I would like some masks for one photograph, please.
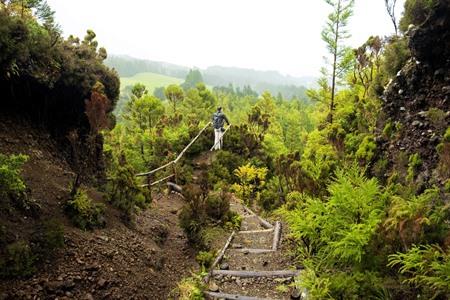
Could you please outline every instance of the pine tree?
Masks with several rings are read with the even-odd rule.
[[[322,39],[327,45],[327,49],[332,57],[331,67],[332,71],[331,76],[331,94],[329,119],[330,123],[333,123],[333,114],[335,107],[335,103],[336,87],[341,79],[345,76],[346,72],[349,68],[352,60],[352,53],[350,49],[342,44],[343,42],[351,36],[346,29],[349,20],[353,13],[354,0],[325,0],[326,3],[330,5],[333,9],[332,13],[329,14],[325,27],[322,32]]]

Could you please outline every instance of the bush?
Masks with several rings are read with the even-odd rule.
[[[25,155],[13,155],[7,156],[3,154],[0,154],[0,197],[4,199],[12,198],[16,199],[24,197],[26,186],[20,174],[23,165],[29,158]]]
[[[430,108],[427,112],[427,118],[428,118],[435,128],[439,129],[441,128],[445,128],[446,122],[446,114],[443,110],[436,108]]]
[[[64,246],[64,232],[63,225],[59,222],[55,220],[48,220],[39,225],[36,231],[33,233],[32,240],[35,246],[33,246],[33,252],[41,259],[47,258],[56,250]]]
[[[233,172],[237,177],[239,181],[239,184],[234,184],[232,188],[235,191],[239,198],[243,200],[246,204],[251,204],[254,199],[258,200],[260,191],[264,188],[266,176],[268,171],[266,167],[259,168],[249,163],[245,165],[240,167]]]
[[[370,162],[375,154],[376,146],[373,135],[367,135],[369,136],[365,136],[363,140],[355,154],[357,159],[364,161],[366,163]]]
[[[436,0],[406,0],[404,6],[404,12],[399,24],[400,31],[406,32],[410,24],[416,25],[420,25],[424,22],[431,11],[432,7],[436,4]]]
[[[399,267],[399,273],[407,277],[403,281],[403,283],[412,285],[417,288],[421,288],[424,298],[431,299],[441,299],[440,297],[445,300],[450,292],[450,254],[438,246],[436,245],[423,245],[421,246],[415,246],[405,253],[398,253],[389,256],[389,262],[388,266],[393,267]]]
[[[171,292],[169,299],[188,300],[204,300],[203,291],[205,288],[204,284],[202,280],[204,274],[194,274],[190,277],[184,278],[179,284],[178,282],[177,288]]]
[[[215,254],[214,252],[206,251],[201,251],[197,254],[196,259],[196,260],[199,264],[203,270],[205,270],[209,268],[212,264],[215,258]]]
[[[103,227],[106,225],[104,217],[104,213],[105,205],[98,203],[93,203],[87,194],[83,189],[79,189],[73,199],[67,202],[65,208],[66,212],[69,216],[74,225],[78,227],[83,230],[96,228],[97,227]]]
[[[393,78],[401,69],[406,63],[411,56],[411,54],[407,44],[407,41],[405,37],[394,37],[386,46],[384,54],[384,58],[382,66],[382,70],[387,73],[390,78]]]
[[[134,214],[135,214],[136,207],[144,209],[150,204],[151,198],[147,191],[140,186],[135,175],[136,173],[133,167],[127,163],[123,155],[120,163],[113,166],[108,175],[110,185],[109,188],[109,197],[113,205],[123,211],[126,221],[133,223]]]
[[[6,247],[5,252],[0,258],[0,277],[4,278],[13,277],[26,277],[32,275],[36,270],[35,266],[36,256],[32,252],[30,247],[28,243],[24,241],[18,241],[11,244]]]
[[[285,200],[285,195],[283,189],[281,188],[280,177],[275,176],[270,179],[266,185],[264,190],[261,192],[259,201],[258,202],[261,207],[268,211],[276,209],[283,205]]]
[[[212,193],[208,195],[206,202],[206,207],[205,207],[207,215],[214,220],[223,220],[225,217],[230,208],[230,197],[228,193],[222,192],[219,193],[215,192],[217,193]]]
[[[232,211],[229,211],[227,215],[227,220],[225,223],[225,229],[232,230],[239,230],[241,226],[243,217],[237,213]]]

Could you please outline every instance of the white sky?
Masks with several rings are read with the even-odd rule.
[[[96,32],[100,46],[105,47],[110,54],[125,54],[136,57],[204,68],[215,65],[243,67],[264,70],[277,70],[284,74],[299,76],[317,76],[326,54],[325,46],[321,39],[320,34],[330,10],[323,0],[139,0],[102,0],[47,0],[56,13],[56,20],[62,27],[65,36],[72,34],[83,38],[87,29],[92,29]],[[365,42],[370,35],[387,35],[393,33],[393,26],[385,10],[384,0],[356,0],[355,11],[349,26],[352,37],[348,44],[355,47]],[[397,9],[398,15],[403,9],[404,0],[398,0]]]

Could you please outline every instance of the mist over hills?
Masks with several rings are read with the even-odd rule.
[[[199,69],[203,77],[206,84],[212,86],[227,86],[231,84],[235,87],[239,87],[250,86],[259,93],[261,93],[266,90],[270,91],[274,95],[281,93],[285,98],[299,97],[303,97],[307,87],[311,87],[317,80],[313,77],[296,77],[282,74],[277,71],[263,71],[251,69],[235,67],[212,66],[205,69]],[[135,58],[124,55],[110,55],[105,62],[107,65],[116,69],[121,77],[130,77],[138,73],[149,72],[184,79],[191,68],[184,66],[163,62]]]

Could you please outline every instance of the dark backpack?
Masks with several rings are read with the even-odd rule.
[[[219,128],[223,127],[223,119],[220,113],[214,113],[213,118],[213,127],[216,129],[221,129]]]

